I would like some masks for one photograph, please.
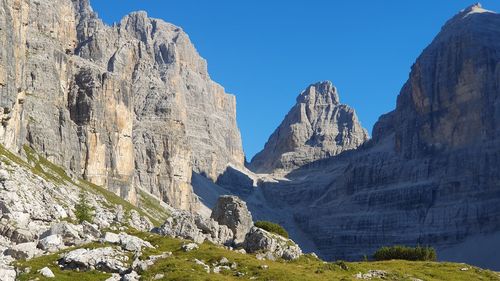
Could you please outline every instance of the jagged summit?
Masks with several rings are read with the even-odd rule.
[[[453,17],[449,20],[447,22],[443,27],[442,30],[446,30],[458,25],[460,26],[464,23],[467,22],[471,22],[468,20],[473,18],[475,19],[478,17],[471,17],[473,14],[474,16],[481,15],[497,15],[497,13],[493,11],[485,9],[484,9],[480,3],[475,4],[467,7],[459,12]],[[486,18],[481,16],[482,20]]]
[[[339,97],[336,88],[331,81],[322,81],[309,85],[297,98],[297,103],[318,99],[324,103],[322,104],[339,104]]]
[[[297,98],[297,103],[289,112],[278,128],[271,136],[266,144],[264,149],[255,156],[250,164],[250,168],[256,172],[263,173],[274,173],[288,172],[296,168],[314,161],[335,155],[347,150],[356,148],[368,139],[368,134],[359,122],[354,109],[340,103],[337,90],[329,80],[309,85]]]
[[[484,9],[480,3],[476,3],[462,10],[460,13],[461,14],[465,16],[476,13],[495,13],[496,15],[496,12],[485,9]]]

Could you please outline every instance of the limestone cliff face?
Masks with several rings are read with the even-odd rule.
[[[328,80],[311,85],[298,96],[296,105],[292,108],[280,125],[271,136],[266,144],[264,149],[253,158],[250,164],[251,169],[260,173],[287,172],[311,162],[336,155],[344,151],[356,148],[368,140],[368,133],[360,124],[354,110],[348,106],[340,103],[336,88]]]
[[[369,255],[382,246],[398,244],[413,245],[429,245],[437,248],[443,259],[470,263],[500,269],[498,256],[484,256],[482,252],[460,246],[488,237],[499,237],[500,231],[500,58],[500,16],[476,5],[465,9],[448,22],[429,47],[425,49],[412,68],[409,79],[400,92],[395,110],[381,117],[375,126],[373,139],[361,147],[299,168],[288,174],[286,180],[274,181],[261,180],[258,188],[253,188],[250,194],[242,194],[256,218],[278,221],[288,227],[293,238],[298,241],[311,240],[306,250],[317,248],[320,255],[328,259],[360,259],[364,255]],[[483,247],[497,248],[498,240],[485,240]]]
[[[214,179],[224,170],[227,164],[242,165],[244,160],[239,131],[236,124],[234,96],[226,94],[223,88],[212,81],[208,75],[206,61],[200,57],[187,36],[180,28],[156,19],[148,18],[144,12],[130,14],[113,26],[106,26],[92,10],[87,0],[72,1],[68,0],[42,1],[20,0],[1,0],[0,5],[0,93],[1,117],[0,141],[9,148],[21,152],[24,143],[43,153],[48,159],[97,184],[106,186],[114,192],[134,202],[136,188],[143,188],[177,207],[189,209],[196,203],[190,184],[192,170]]]
[[[425,50],[413,66],[408,80],[398,97],[396,109],[382,118],[374,129],[374,138],[376,142],[394,132],[396,150],[406,158],[413,158],[429,154],[461,148],[465,148],[471,144],[498,138],[500,132],[499,119],[500,115],[498,98],[499,86],[500,36],[500,16],[483,8],[478,4],[462,11],[446,23],[439,34]]]

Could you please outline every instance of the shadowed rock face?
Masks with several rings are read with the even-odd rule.
[[[177,207],[191,209],[196,203],[190,184],[192,170],[215,180],[229,163],[242,167],[244,159],[239,131],[236,124],[234,96],[226,94],[223,88],[209,79],[205,60],[200,57],[187,36],[180,28],[156,19],[148,18],[144,12],[132,13],[112,27],[105,25],[91,9],[87,0],[24,1],[2,0],[0,4],[0,142],[12,150],[21,151],[23,145],[28,144],[54,162],[96,184],[107,186],[112,191],[134,202],[136,187],[145,189]]]
[[[250,168],[258,173],[287,172],[314,161],[336,155],[344,151],[357,148],[369,138],[365,129],[361,127],[355,112],[352,108],[339,102],[339,97],[336,89],[331,82],[327,81],[311,85],[298,96],[296,105],[292,108],[280,125],[268,140],[263,151],[259,152],[251,161]]]
[[[394,244],[434,246],[448,260],[465,262],[500,270],[498,255],[487,256],[470,246],[483,237],[497,237],[500,233],[500,75],[500,15],[485,10],[476,5],[464,10],[447,22],[430,46],[425,49],[412,68],[409,79],[400,92],[395,110],[381,117],[375,126],[373,139],[358,148],[296,168],[286,175],[286,179],[277,181],[267,180],[263,175],[256,188],[250,184],[256,176],[232,169],[217,182],[245,199],[251,212],[257,219],[275,221],[287,228],[295,241],[307,241],[300,246],[306,251],[318,249],[321,256],[330,260],[341,259],[355,260],[371,254],[379,247]],[[295,126],[306,114],[291,114],[309,106],[300,102],[272,136],[265,149],[251,162],[256,167],[274,169],[283,163],[282,151],[297,147]],[[484,240],[479,249],[494,247],[497,239]],[[334,103],[339,100],[334,96],[326,97]],[[244,185],[243,192],[237,191],[237,185]],[[273,147],[279,153],[273,154]]]
[[[500,98],[500,15],[483,10],[473,5],[450,20],[429,47],[425,49],[412,68],[408,82],[403,87],[394,111],[381,117],[374,130],[374,139],[361,148],[296,170],[288,175],[289,181],[263,184],[262,188],[270,204],[282,204],[283,208],[293,212],[296,224],[311,237],[323,256],[329,259],[357,259],[373,253],[380,246],[398,244],[436,246],[440,251],[481,234],[500,233],[500,140],[499,136]],[[485,262],[471,259],[462,261],[481,264]]]

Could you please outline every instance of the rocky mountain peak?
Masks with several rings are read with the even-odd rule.
[[[250,164],[250,168],[259,173],[288,172],[296,168],[314,161],[335,155],[347,150],[356,148],[368,139],[368,134],[359,122],[354,109],[346,105],[340,103],[337,91],[330,81],[316,83],[309,86],[298,96],[296,105],[291,109],[275,132],[270,137],[263,150],[255,156]]]
[[[297,103],[305,103],[312,102],[322,104],[339,104],[339,97],[337,91],[332,82],[328,81],[322,81],[311,85],[305,90],[297,97]]]

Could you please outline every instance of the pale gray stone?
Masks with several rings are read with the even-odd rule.
[[[51,269],[47,267],[42,268],[40,271],[39,271],[41,275],[47,278],[55,278],[55,276]]]
[[[277,258],[282,258],[286,260],[293,260],[297,259],[302,255],[302,251],[298,245],[291,240],[275,234],[270,233],[262,229],[255,227],[254,226],[246,236],[243,246],[248,253],[259,253],[264,255],[262,257],[273,260]]]
[[[333,156],[345,151],[355,149],[368,140],[368,133],[361,125],[354,110],[348,106],[340,103],[337,89],[328,81],[312,84],[297,97],[297,103],[290,111],[277,129],[271,136],[262,151],[255,155],[250,164],[251,169],[260,173],[285,173],[311,162]]]
[[[71,269],[88,270],[92,268],[106,272],[115,273],[122,273],[128,270],[127,264],[128,258],[123,252],[111,247],[103,247],[105,248],[87,249],[79,249],[71,251],[62,255],[61,259],[59,260],[59,264],[66,269]]]
[[[215,206],[212,211],[211,218],[218,222],[221,225],[226,225],[230,229],[231,229],[234,235],[234,243],[237,244],[241,243],[245,240],[245,236],[253,226],[253,221],[251,213],[248,210],[246,203],[242,200],[236,196],[231,196],[227,195],[219,197],[219,198]]]

